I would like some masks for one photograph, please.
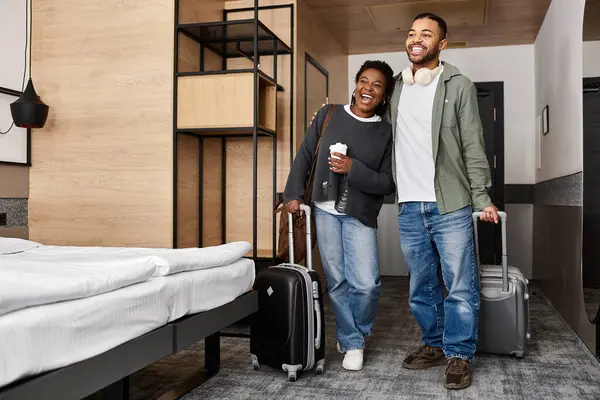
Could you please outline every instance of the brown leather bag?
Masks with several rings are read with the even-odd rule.
[[[294,263],[301,263],[306,257],[307,252],[306,233],[306,217],[303,212],[301,215],[295,214],[292,216],[293,221],[294,259]],[[288,212],[286,206],[288,202],[276,204],[275,214],[280,213],[278,247],[277,257],[289,263],[288,217]],[[305,188],[304,204],[309,205],[316,166],[321,139],[335,106],[332,104],[329,108],[322,127],[314,154],[310,172]],[[316,228],[312,214],[310,218],[312,243],[310,248],[313,249],[316,243]]]

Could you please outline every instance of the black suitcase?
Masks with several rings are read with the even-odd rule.
[[[252,316],[250,335],[251,356],[254,369],[258,370],[262,364],[288,372],[289,381],[295,381],[299,372],[314,369],[318,375],[324,373],[325,351],[324,318],[321,285],[319,276],[312,268],[311,248],[309,244],[306,259],[307,268],[294,263],[293,247],[293,225],[290,213],[289,233],[290,262],[269,267],[261,271],[255,279],[254,290],[258,292],[258,311]],[[305,213],[305,218],[311,218],[311,208],[301,204],[301,208]],[[307,244],[311,243],[310,223],[307,223]]]

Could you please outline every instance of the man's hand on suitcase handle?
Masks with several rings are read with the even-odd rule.
[[[492,204],[481,211],[480,219],[483,221],[492,223],[492,222],[497,224],[498,223],[500,219],[498,214],[498,210],[496,206]]]

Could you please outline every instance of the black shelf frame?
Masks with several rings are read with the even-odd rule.
[[[255,19],[233,20],[230,21],[225,19],[219,22],[178,24],[181,33],[196,41],[223,58],[236,58],[243,57],[251,60],[257,55],[252,55],[248,52],[241,49],[243,44],[253,44],[257,43],[259,47],[257,51],[258,56],[273,55],[274,50],[278,55],[291,54],[292,48],[287,45],[259,20]],[[241,28],[254,29],[254,34],[250,31],[244,35],[233,37],[231,32],[232,28]],[[210,31],[211,28],[221,28],[221,35],[213,35],[214,31]],[[235,45],[234,51],[229,48],[231,43]],[[262,47],[272,46],[275,49],[265,48]],[[258,31],[256,31],[255,22],[258,24]],[[225,10],[225,12],[230,11],[238,11],[236,10]],[[265,7],[259,7],[260,11]]]
[[[226,243],[226,147],[228,138],[251,137],[253,141],[253,218],[252,258],[260,269],[277,261],[276,252],[277,241],[276,218],[274,214],[272,220],[272,257],[258,257],[257,241],[258,222],[257,218],[258,196],[258,137],[264,137],[272,139],[273,153],[273,210],[277,202],[277,132],[258,126],[259,77],[265,79],[277,87],[277,93],[285,90],[278,82],[278,55],[290,56],[290,95],[289,99],[290,115],[290,167],[293,159],[294,125],[294,20],[295,8],[293,4],[258,6],[258,0],[254,0],[254,7],[223,10],[223,21],[203,23],[179,24],[179,12],[178,1],[175,2],[174,57],[173,126],[173,247],[177,248],[177,218],[178,214],[177,199],[177,140],[179,135],[191,135],[198,138],[199,166],[199,234],[198,247],[202,247],[203,225],[203,138],[221,138],[221,227],[222,243]],[[221,75],[232,73],[252,73],[254,78],[253,114],[254,122],[252,127],[203,128],[177,129],[177,79],[182,76]],[[289,46],[259,20],[259,10],[290,9],[290,44]],[[200,44],[200,71],[188,72],[178,72],[179,41],[179,32]],[[222,70],[205,71],[205,52],[206,48],[222,58]],[[252,68],[238,69],[227,69],[227,59],[246,58],[253,63]],[[259,69],[261,56],[273,56],[273,77],[269,76]],[[230,13],[254,12],[254,18],[228,21]],[[235,35],[235,30],[246,29],[253,28],[250,35]],[[278,127],[278,100],[276,95],[275,104],[275,126]],[[244,49],[250,45],[252,46],[251,52]],[[209,34],[211,30],[222,35]],[[233,43],[235,49],[230,49]]]

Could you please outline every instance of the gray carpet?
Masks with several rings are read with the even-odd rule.
[[[264,367],[259,371],[253,370],[249,356],[249,339],[223,338],[221,348],[221,370],[217,375],[183,397],[184,400],[217,399],[221,400],[264,399],[345,399],[433,400],[438,399],[521,399],[532,400],[571,399],[600,399],[600,364],[533,284],[530,285],[531,337],[528,356],[523,359],[482,355],[478,355],[473,365],[473,383],[470,388],[460,391],[447,391],[442,385],[444,366],[424,371],[409,371],[401,367],[402,359],[408,351],[419,345],[420,331],[407,305],[408,281],[403,278],[385,278],[375,329],[367,344],[364,369],[360,372],[348,372],[341,368],[342,356],[335,349],[334,316],[327,304],[327,342],[328,354],[325,375],[317,375],[312,372],[305,373],[294,383],[288,382],[286,372]],[[153,399],[181,382],[198,370],[203,361],[203,345],[199,345],[165,359],[137,373],[132,379],[132,395],[135,400]]]

